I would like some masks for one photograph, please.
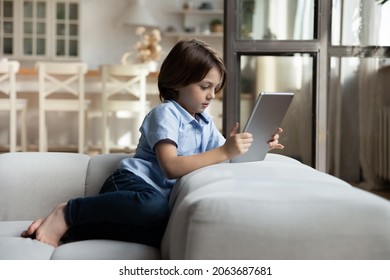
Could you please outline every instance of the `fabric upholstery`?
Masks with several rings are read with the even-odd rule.
[[[71,197],[85,196],[85,189],[86,173],[90,157],[86,155],[70,153],[64,153],[60,155],[53,153],[8,153],[0,156],[0,220],[32,220],[38,217],[47,215],[58,203],[68,201]]]
[[[320,172],[287,157],[269,154],[264,162],[233,164],[224,163],[201,169],[183,177],[176,186],[172,195],[173,210],[162,246],[163,258],[174,259],[390,259],[390,203],[386,200],[354,187],[332,176]]]
[[[34,219],[47,215],[55,205],[75,197],[96,194],[105,180],[117,167],[120,160],[129,154],[113,154],[93,156],[67,153],[11,153],[0,155],[0,259],[41,259],[234,259],[390,259],[390,201],[354,187],[334,177],[316,170],[288,157],[269,153],[264,161],[235,164],[223,163],[200,169],[181,178],[175,186],[170,197],[171,215],[160,250],[146,245],[110,240],[87,240],[64,244],[56,248],[29,238],[21,238],[20,234]]]

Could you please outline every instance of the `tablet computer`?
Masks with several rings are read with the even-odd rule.
[[[269,150],[269,146],[268,142],[277,131],[280,126],[289,107],[292,101],[294,94],[289,92],[262,92],[258,96],[253,109],[243,131],[251,133],[253,136],[253,141],[251,146],[247,152],[232,159],[230,162],[235,163],[243,162],[260,161],[264,160],[266,155]]]

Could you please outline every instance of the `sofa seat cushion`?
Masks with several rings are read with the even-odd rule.
[[[54,252],[55,248],[51,246],[35,240],[29,238],[13,237],[0,237],[0,260],[49,260]]]
[[[141,244],[120,241],[108,240],[87,240],[83,241],[80,241],[64,244],[58,247],[53,253],[51,259],[55,260],[58,259],[81,260],[153,260],[160,259],[160,251],[153,247]]]
[[[20,237],[20,235],[22,231],[27,229],[27,228],[31,223],[31,221],[0,221],[0,238],[5,237]]]
[[[33,239],[20,237],[20,233],[30,225],[32,221],[0,221],[0,260],[47,260],[51,259],[86,260],[139,260],[160,259],[160,250],[150,246],[127,242],[108,240],[88,240],[68,243],[60,245],[56,248]]]
[[[21,238],[20,236],[21,232],[27,228],[31,223],[31,221],[0,221],[0,260],[45,260],[50,259],[55,249],[55,248],[51,246],[38,241],[27,238]]]

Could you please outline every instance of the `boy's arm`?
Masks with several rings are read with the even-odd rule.
[[[246,152],[249,148],[253,140],[251,133],[237,133],[238,127],[237,124],[232,130],[229,137],[226,141],[224,145],[202,153],[188,156],[178,156],[176,145],[172,142],[168,140],[166,141],[161,141],[156,144],[155,149],[160,166],[168,179],[175,179],[183,176],[197,169],[224,161],[230,159],[235,156]]]

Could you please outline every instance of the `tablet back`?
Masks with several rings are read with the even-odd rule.
[[[250,132],[253,136],[253,141],[249,151],[232,159],[231,162],[239,162],[262,161],[269,150],[269,146],[268,142],[277,131],[280,126],[293,98],[294,94],[293,93],[271,92],[262,92],[258,97],[245,127],[243,131]]]

